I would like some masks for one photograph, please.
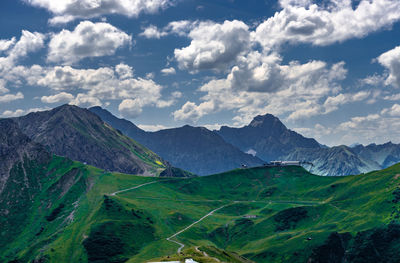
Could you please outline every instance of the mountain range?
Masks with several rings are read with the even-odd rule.
[[[196,161],[200,162],[209,155],[215,159],[216,168],[222,169],[217,162],[237,160],[238,166],[247,156],[256,161],[253,168],[245,167],[207,176],[197,176],[178,168],[126,134],[92,112],[75,106],[64,105],[49,111],[32,113],[22,117],[0,120],[0,263],[27,263],[80,262],[84,263],[184,261],[191,259],[197,262],[277,263],[320,262],[336,263],[347,262],[400,262],[400,238],[400,168],[399,163],[384,170],[351,176],[317,176],[298,166],[267,167],[262,165],[261,159],[243,152],[252,150],[255,155],[274,153],[266,146],[273,145],[283,156],[319,161],[325,172],[355,173],[356,169],[348,170],[342,164],[345,159],[347,164],[370,169],[368,161],[372,159],[377,167],[396,162],[399,147],[391,142],[383,145],[322,147],[315,141],[288,130],[279,120],[271,115],[259,116],[248,126],[233,129],[225,128],[218,131],[210,131],[204,128],[187,126],[150,133],[136,128],[136,132],[155,141],[162,140],[167,150],[161,154],[180,153],[180,149],[188,144],[183,160],[190,160],[189,155],[197,149]],[[129,128],[134,124],[110,115],[111,120],[118,120]],[[236,156],[225,153],[228,159],[222,159],[225,151],[233,150]],[[262,143],[255,143],[254,137],[259,137]],[[230,144],[222,136],[230,136]],[[221,149],[213,150],[213,143]],[[177,139],[184,143],[174,145]]]
[[[141,144],[150,149],[175,166],[191,172],[198,175],[214,174],[241,167],[241,165],[252,166],[258,166],[264,163],[261,159],[252,155],[244,153],[239,149],[226,141],[216,133],[209,130],[203,127],[193,127],[188,125],[178,128],[168,129],[155,132],[146,132],[127,120],[117,118],[106,110],[99,107],[95,107],[88,109],[96,114],[104,121]]]
[[[32,113],[25,116],[12,119],[18,124],[22,132],[34,141],[43,145],[50,152],[60,156],[64,156],[73,160],[83,162],[106,170],[122,172],[132,174],[137,174],[150,175],[154,173],[160,173],[166,166],[165,161],[152,152],[128,137],[119,132],[103,121],[96,115],[89,111],[75,106],[67,105],[63,105],[52,110]]]
[[[344,145],[332,147],[323,146],[314,139],[305,137],[289,129],[276,117],[270,114],[257,116],[246,126],[239,128],[235,128],[224,126],[215,131],[210,131],[203,127],[197,127],[185,126],[178,128],[161,130],[156,132],[146,132],[127,120],[118,118],[106,110],[99,107],[94,107],[89,109],[113,127],[149,148],[176,166],[200,175],[212,174],[239,167],[243,164],[249,166],[257,166],[273,160],[293,160],[310,162],[314,165],[307,168],[316,174],[327,176],[340,176],[363,173],[386,168],[400,161],[400,145],[391,143],[379,145],[372,144],[367,146],[357,145],[350,147]],[[255,155],[250,157],[249,154]]]

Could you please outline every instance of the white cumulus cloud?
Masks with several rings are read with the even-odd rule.
[[[167,68],[165,68],[161,70],[161,73],[166,76],[167,75],[172,75],[176,74],[176,72],[175,68],[171,67]]]
[[[65,29],[56,34],[52,35],[49,45],[48,61],[66,64],[72,64],[88,57],[97,57],[113,55],[118,48],[131,44],[132,37],[115,27],[107,23],[95,23],[88,21],[84,21],[79,23],[75,29],[71,31]]]
[[[168,7],[173,5],[175,1],[173,0],[78,0],[23,0],[27,3],[34,6],[46,9],[53,14],[54,18],[50,19],[50,24],[60,24],[69,22],[78,19],[88,19],[110,14],[118,14],[130,17],[137,17],[142,13],[153,14]]]
[[[198,21],[181,20],[179,21],[175,21],[168,23],[168,25],[160,29],[156,26],[152,25],[147,26],[142,33],[139,34],[139,35],[149,39],[159,39],[166,36],[170,35],[187,36],[192,29],[196,27],[199,23]]]
[[[180,68],[195,71],[203,69],[224,69],[234,61],[240,54],[248,49],[250,44],[250,34],[248,26],[244,23],[235,19],[234,21],[225,21],[224,23],[220,24],[212,22],[202,22],[192,29],[188,35],[191,40],[191,44],[189,46],[179,49],[175,49],[174,54]]]
[[[43,96],[41,97],[41,101],[44,103],[50,103],[48,104],[54,103],[65,102],[69,102],[73,100],[74,98],[74,96],[72,94],[64,92],[60,92],[60,93],[53,95],[47,96]]]
[[[385,80],[385,84],[387,85],[391,85],[397,88],[400,88],[400,46],[395,47],[395,48],[384,53],[377,58],[377,61],[388,70],[389,74]]]
[[[254,39],[266,48],[272,48],[287,42],[294,43],[310,43],[316,45],[328,45],[337,42],[342,42],[351,38],[360,38],[364,37],[370,33],[390,26],[400,19],[400,1],[396,0],[361,0],[354,10],[351,0],[332,0],[324,1],[320,4],[316,4],[315,1],[295,1],[281,0],[280,3],[282,10],[276,13],[258,26],[256,30],[253,34]]]
[[[22,92],[19,92],[15,94],[9,94],[1,95],[0,98],[0,102],[5,103],[17,100],[24,99],[24,96]]]

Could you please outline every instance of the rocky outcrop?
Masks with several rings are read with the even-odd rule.
[[[252,152],[256,154],[256,156],[263,160],[268,161],[276,160],[283,156],[287,155],[297,148],[317,149],[321,148],[318,142],[314,139],[307,138],[291,130],[287,129],[285,125],[276,117],[270,114],[256,116],[249,125],[239,128],[235,128],[224,126],[216,132],[225,140],[245,152]]]
[[[125,136],[102,121],[98,116],[87,110],[74,106],[68,105],[64,105],[49,111],[31,113],[25,116],[13,119],[18,123],[20,129],[33,140],[44,145],[49,152],[104,169],[111,171],[115,171],[133,174],[154,175],[157,170],[165,167],[161,158],[136,142]]]
[[[0,123],[0,194],[1,194],[10,176],[10,170],[17,164],[23,164],[32,160],[38,163],[47,163],[51,157],[49,153],[45,151],[43,146],[33,141],[21,131],[16,123],[10,119],[1,119]],[[24,178],[24,180],[29,180],[28,178]]]

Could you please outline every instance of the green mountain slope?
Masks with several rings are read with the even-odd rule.
[[[34,208],[29,214],[29,224],[20,227],[23,234],[14,237],[5,248],[0,245],[0,254],[5,262],[16,259],[26,262],[41,258],[42,262],[149,262],[158,259],[202,258],[196,248],[208,254],[201,262],[211,262],[216,258],[222,262],[233,262],[234,252],[245,262],[334,262],[336,253],[339,261],[346,258],[347,262],[373,262],[369,261],[356,261],[363,259],[374,260],[391,258],[396,260],[400,250],[397,220],[400,214],[400,164],[384,170],[363,175],[344,177],[321,177],[310,174],[300,167],[240,169],[217,175],[184,179],[170,178],[139,177],[130,175],[105,173],[101,170],[75,163],[66,163],[57,157],[53,162],[61,170],[55,174],[69,174],[75,169],[75,178],[82,178],[84,185],[75,180],[69,197],[60,197],[52,194],[50,185],[62,185],[59,176],[47,182],[33,200]],[[184,245],[182,252],[176,254],[180,245]],[[333,260],[324,261],[325,256]],[[221,255],[231,255],[228,259]]]

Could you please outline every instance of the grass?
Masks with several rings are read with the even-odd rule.
[[[28,261],[42,257],[45,262],[147,262],[153,260],[181,260],[190,257],[201,262],[216,262],[216,258],[226,262],[305,262],[311,257],[317,257],[320,247],[334,241],[336,237],[329,238],[334,232],[347,233],[351,236],[349,245],[355,255],[361,251],[356,240],[357,233],[363,239],[374,240],[368,232],[387,227],[390,222],[396,222],[399,217],[400,205],[398,201],[400,164],[384,170],[361,175],[345,177],[321,177],[310,174],[300,167],[283,167],[240,169],[212,176],[175,179],[144,177],[115,173],[106,173],[99,169],[55,157],[44,172],[50,179],[43,182],[41,190],[36,193],[27,217],[6,247],[0,246],[1,262],[17,258]],[[176,254],[178,245],[165,239],[196,221],[211,211],[224,205],[224,207],[175,238],[185,245],[184,255]],[[153,181],[158,182],[112,196],[111,193]],[[397,249],[397,245],[390,245],[393,251]],[[387,233],[383,230],[376,233]]]

